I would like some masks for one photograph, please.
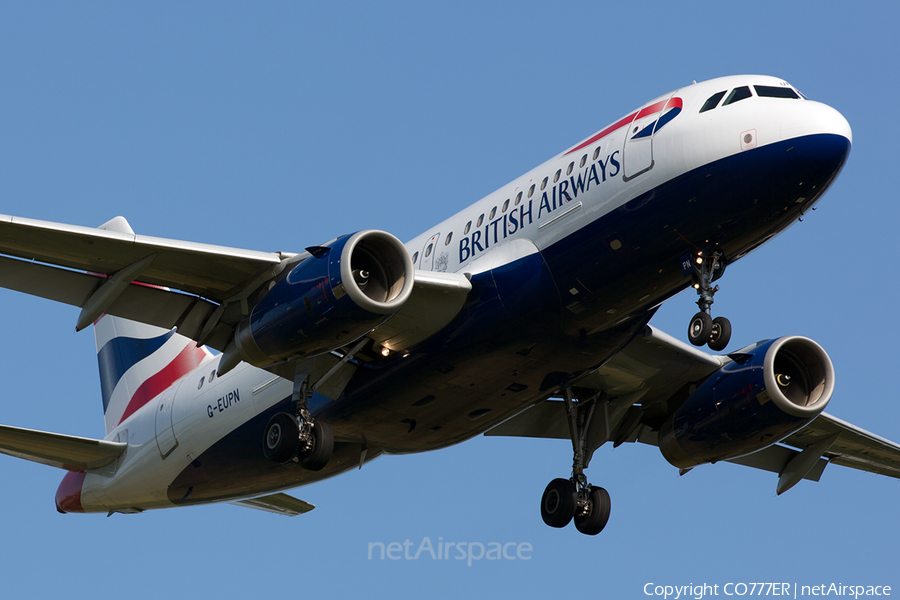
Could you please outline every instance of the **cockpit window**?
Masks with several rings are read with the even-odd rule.
[[[725,106],[753,96],[748,86],[743,86],[734,89],[728,96],[722,106]]]
[[[699,112],[702,113],[713,109],[717,107],[719,103],[726,94],[727,90],[716,93],[712,96],[704,103]]]
[[[799,99],[798,95],[791,87],[779,87],[755,85],[754,87],[756,94],[760,97],[784,98],[795,99]]]

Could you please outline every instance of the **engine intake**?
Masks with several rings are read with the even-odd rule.
[[[331,351],[351,343],[380,325],[400,310],[411,294],[414,282],[414,268],[408,251],[396,237],[383,231],[366,230],[339,238],[323,246],[309,249],[313,255],[299,263],[264,296],[248,317],[238,324],[235,334],[236,348],[244,360],[256,366],[267,366],[289,358],[313,356]]]
[[[733,458],[761,450],[800,430],[822,412],[830,399],[834,388],[834,370],[829,357],[817,343],[805,337],[789,336],[766,342],[733,357],[735,361],[723,367],[703,383],[661,427],[659,437],[659,448],[666,460],[678,468],[689,468],[700,464]]]

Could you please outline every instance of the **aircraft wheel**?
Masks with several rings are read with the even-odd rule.
[[[718,317],[712,320],[712,327],[709,339],[708,345],[711,350],[716,351],[724,350],[729,343],[732,331],[732,327],[730,321],[724,317]]]
[[[332,428],[327,423],[320,421],[314,421],[312,429],[312,447],[301,455],[300,459],[300,463],[303,468],[312,471],[318,471],[324,468],[332,456],[334,447],[334,441]]]
[[[574,520],[575,526],[579,532],[588,535],[596,535],[602,531],[606,525],[610,516],[611,506],[610,496],[604,488],[600,487],[592,487],[589,498],[590,502],[589,510],[584,514],[574,516]]]
[[[709,314],[704,312],[697,312],[691,320],[689,325],[688,334],[689,341],[696,346],[703,346],[709,342],[713,327],[712,320]]]
[[[576,503],[576,492],[574,483],[570,480],[558,478],[551,481],[545,489],[541,502],[541,515],[544,522],[551,527],[563,528],[571,521],[574,515]]]
[[[263,446],[264,454],[267,459],[280,463],[291,459],[297,451],[299,440],[299,428],[295,418],[286,413],[278,413],[272,417],[266,427]]]

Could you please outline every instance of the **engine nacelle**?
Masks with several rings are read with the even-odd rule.
[[[789,336],[766,342],[739,355],[704,382],[664,424],[659,433],[659,449],[668,462],[679,468],[689,468],[700,464],[738,457],[766,448],[799,430],[821,413],[831,398],[834,386],[834,370],[829,357],[817,343],[805,337]]]
[[[314,255],[302,261],[274,286],[253,309],[251,315],[239,324],[235,333],[235,343],[243,359],[256,366],[267,366],[289,358],[313,356],[331,351],[353,342],[384,322],[399,311],[411,294],[414,282],[414,266],[407,250],[397,238],[383,231],[368,230],[342,237],[324,246],[312,249]]]

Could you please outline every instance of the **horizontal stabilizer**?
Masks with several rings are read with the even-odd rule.
[[[279,514],[287,516],[296,516],[313,510],[315,506],[304,501],[283,493],[277,493],[270,495],[251,499],[231,502],[236,505]]]
[[[127,444],[123,442],[116,442],[65,435],[0,425],[0,453],[67,470],[79,472],[100,468],[109,465],[125,452]]]

